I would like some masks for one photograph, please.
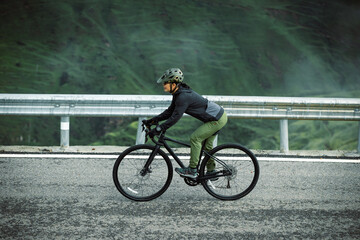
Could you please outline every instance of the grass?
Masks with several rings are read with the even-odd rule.
[[[269,0],[265,1],[236,0],[192,1],[142,1],[108,0],[102,1],[86,0],[64,1],[21,0],[0,2],[0,27],[0,91],[6,93],[112,94],[163,94],[162,89],[154,82],[166,68],[178,66],[185,72],[185,81],[202,95],[324,97],[358,97],[360,86],[359,53],[358,21],[357,6],[351,6],[340,1],[327,2],[322,5],[314,2]],[[311,122],[290,123],[290,148],[354,149],[356,136],[349,134],[358,131],[357,124],[350,124],[347,131],[341,131],[342,125],[335,125],[326,133],[324,125]],[[73,118],[71,144],[101,144],[110,143],[121,145],[134,142],[134,129],[129,124],[135,119],[124,119],[116,127],[108,126],[111,121],[107,118],[97,119]],[[241,142],[254,148],[279,148],[278,123],[270,121],[237,119],[230,122],[219,141],[232,141],[241,138]],[[31,144],[57,143],[58,138],[57,119],[12,117],[0,119],[1,128],[0,133],[16,136],[27,134]],[[185,131],[184,135],[189,134],[197,125],[197,121],[189,122],[188,127],[175,126],[173,132]],[[1,139],[0,144],[22,144],[19,137]],[[20,121],[34,126],[38,124],[46,128],[17,128]],[[308,130],[314,135],[305,135]],[[304,127],[307,131],[299,132]]]

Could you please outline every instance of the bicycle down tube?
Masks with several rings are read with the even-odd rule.
[[[181,168],[185,168],[184,164],[182,162],[177,156],[172,149],[167,143],[166,141],[170,141],[176,143],[190,148],[190,145],[187,144],[170,138],[166,137],[162,139],[161,140],[163,144],[166,149],[174,159],[179,165]]]

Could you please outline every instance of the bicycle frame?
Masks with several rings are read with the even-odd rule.
[[[160,135],[158,141],[154,140],[156,139],[151,139],[156,145],[155,149],[154,149],[144,167],[142,171],[141,170],[141,175],[145,176],[148,171],[150,171],[149,168],[154,158],[161,146],[164,146],[165,148],[170,154],[178,164],[181,168],[185,168],[185,166],[179,158],[174,152],[167,142],[167,141],[179,144],[189,148],[191,147],[189,144],[170,138],[163,135]],[[199,167],[201,160],[202,155],[205,154],[209,156],[210,157],[214,158],[214,160],[220,163],[227,170],[223,170],[219,176],[217,173],[216,177],[227,176],[231,175],[232,174],[231,169],[229,169],[227,165],[222,161],[214,156],[210,155],[209,153],[204,150],[204,143],[202,146],[201,153],[199,157],[198,165],[197,168]],[[200,181],[207,180],[215,177],[213,176],[204,176],[202,177],[197,179],[198,183]],[[148,169],[147,171],[145,170]]]

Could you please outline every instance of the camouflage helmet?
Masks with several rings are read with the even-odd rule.
[[[171,68],[167,70],[166,70],[162,76],[157,80],[157,83],[162,83],[169,82],[178,83],[183,82],[184,76],[182,71],[178,68]]]

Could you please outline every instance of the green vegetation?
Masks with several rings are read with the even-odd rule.
[[[360,30],[359,4],[355,1],[312,1],[268,0],[264,1],[240,0],[182,0],[178,1],[80,0],[47,1],[41,0],[17,0],[0,2],[0,52],[0,93],[108,94],[163,94],[162,89],[154,82],[168,67],[179,67],[185,72],[185,81],[194,89],[204,95],[271,96],[322,97],[360,97],[360,72],[359,67]],[[358,122],[289,121],[290,149],[355,149],[357,142]],[[135,143],[137,119],[129,118],[71,118],[71,145],[127,145]],[[23,117],[1,116],[0,121],[0,144],[59,145],[59,117]],[[279,121],[231,119],[220,137],[220,142],[237,141],[256,149],[279,149]],[[183,119],[180,124],[171,128],[171,134],[184,136],[184,141],[199,122],[192,119]]]

